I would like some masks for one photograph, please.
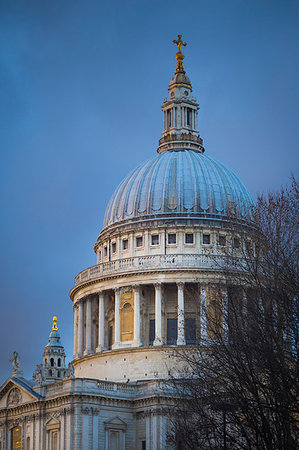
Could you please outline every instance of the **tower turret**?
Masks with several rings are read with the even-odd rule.
[[[58,331],[57,322],[57,318],[55,315],[53,318],[52,330],[50,334],[48,343],[45,347],[43,357],[43,365],[45,380],[48,381],[55,381],[64,378],[67,369],[65,363],[65,353],[63,345],[61,344],[60,335]]]
[[[158,153],[162,153],[168,150],[194,150],[203,153],[204,149],[202,144],[202,140],[199,135],[197,123],[198,107],[196,100],[192,95],[192,86],[189,78],[186,76],[183,64],[184,55],[181,50],[182,46],[188,45],[184,42],[178,34],[178,40],[172,40],[178,47],[178,51],[176,54],[177,65],[174,74],[169,83],[168,89],[169,93],[169,98],[165,100],[162,106],[163,116],[163,128],[162,137],[159,141]]]

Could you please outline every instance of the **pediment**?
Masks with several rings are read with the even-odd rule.
[[[60,427],[60,421],[53,417],[51,417],[46,424],[46,428],[49,432],[49,430],[59,429]]]
[[[127,426],[127,424],[121,419],[117,416],[115,416],[115,417],[109,420],[104,422],[105,424],[105,428],[108,429],[120,429],[125,430]]]
[[[0,388],[0,409],[7,408],[11,408],[22,405],[22,404],[31,403],[34,401],[38,401],[41,397],[40,395],[33,391],[32,387],[27,384],[26,381],[18,380],[13,378],[9,378]]]

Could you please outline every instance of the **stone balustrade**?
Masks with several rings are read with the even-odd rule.
[[[233,258],[221,255],[201,254],[176,254],[174,255],[155,255],[134,257],[121,259],[96,265],[86,269],[78,274],[75,278],[75,285],[111,274],[118,274],[143,270],[164,269],[213,269],[217,270],[230,268],[231,271],[234,265],[237,269],[241,262],[240,258]]]

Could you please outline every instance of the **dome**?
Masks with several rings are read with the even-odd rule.
[[[151,217],[160,218],[171,215],[171,218],[180,217],[216,219],[222,220],[227,214],[227,208],[234,206],[243,217],[253,204],[249,193],[238,177],[224,165],[214,159],[196,151],[188,150],[180,151],[168,151],[140,165],[121,183],[114,193],[107,207],[103,226],[106,227],[124,221],[140,220]]]

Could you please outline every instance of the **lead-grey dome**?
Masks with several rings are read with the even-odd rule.
[[[153,217],[162,218],[167,216],[180,217],[220,219],[227,216],[227,208],[235,206],[241,215],[246,214],[252,205],[252,200],[246,188],[237,176],[223,164],[199,152],[188,150],[168,151],[140,165],[121,183],[112,196],[107,208],[103,225],[106,227],[119,222],[135,220]]]

